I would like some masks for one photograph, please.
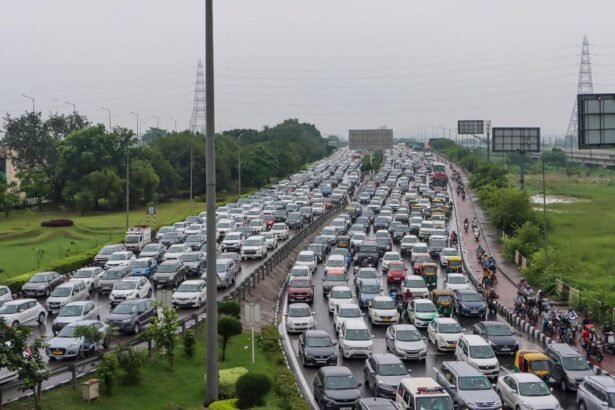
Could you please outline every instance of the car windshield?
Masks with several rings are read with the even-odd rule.
[[[350,290],[348,289],[333,289],[331,292],[330,297],[334,299],[350,299],[352,298],[352,294]]]
[[[175,264],[162,264],[158,267],[157,272],[158,273],[172,273],[176,271],[177,269],[177,265]]]
[[[137,304],[129,303],[131,304],[120,304],[115,307],[112,311],[113,314],[132,314],[136,313],[138,309]]]
[[[383,258],[384,260],[391,261],[396,261],[400,260],[400,256],[398,254],[392,253],[386,253]]]
[[[75,337],[75,332],[78,326],[65,326],[58,334],[56,337],[65,338],[70,338]]]
[[[31,283],[44,283],[49,281],[50,279],[49,275],[34,275],[30,280]]]
[[[198,262],[199,260],[199,255],[197,254],[185,254],[181,256],[180,259],[183,262]]]
[[[0,306],[0,314],[12,314],[17,313],[18,309],[18,307],[20,306],[11,304],[12,305],[6,304],[2,304],[4,305]]]
[[[371,336],[368,330],[369,329],[348,329],[346,330],[345,339],[348,340],[371,340]]]
[[[361,278],[377,278],[377,271],[374,269],[360,269],[358,275]]]
[[[158,245],[156,244],[148,244],[143,248],[142,252],[157,252],[159,249]]]
[[[335,236],[336,234],[336,229],[333,227],[328,227],[323,230],[323,235],[330,236]]]
[[[360,309],[356,307],[346,308],[341,307],[338,312],[338,317],[347,318],[358,318],[362,316],[362,313]]]
[[[425,255],[418,255],[415,260],[416,263],[428,263],[432,262],[432,257],[427,254]]]
[[[180,253],[184,251],[184,245],[173,245],[169,247],[167,252],[170,253]]]
[[[72,289],[73,288],[67,287],[57,287],[51,294],[52,297],[65,297],[70,296]]]
[[[313,262],[314,260],[314,259],[313,255],[309,254],[299,254],[297,260],[301,262]]]
[[[291,280],[289,283],[289,287],[294,288],[310,288],[311,286],[311,284],[309,280]]]
[[[225,228],[230,228],[231,224],[230,222],[219,222],[217,225],[218,228],[227,229]]]
[[[345,262],[343,259],[339,259],[335,258],[336,259],[330,259],[327,263],[327,267],[343,267],[345,266]]]
[[[481,295],[480,295],[476,293],[470,293],[466,294],[462,294],[461,297],[461,301],[466,302],[481,302],[482,300]]]
[[[99,252],[99,255],[109,255],[113,253],[117,250],[115,246],[109,246],[111,247],[106,247],[102,248]]]
[[[106,270],[102,276],[102,279],[117,279],[122,277],[123,275],[122,276],[123,271],[119,270],[108,270],[107,272]]]
[[[427,286],[422,278],[406,278],[405,280],[404,278],[404,282],[403,286],[409,288],[423,288]]]
[[[413,253],[422,254],[424,254],[428,252],[428,248],[427,245],[421,244],[423,245],[415,245],[412,250],[413,250]]]
[[[179,239],[179,233],[175,232],[167,232],[163,234],[162,239],[163,240],[176,240],[178,237]]]
[[[462,333],[462,329],[458,323],[441,323],[438,329],[439,333]]]
[[[436,310],[435,306],[431,303],[417,303],[415,306],[415,311],[418,312],[422,312],[426,313],[431,312],[436,312]]]
[[[396,335],[396,340],[404,342],[417,341],[423,340],[422,339],[422,335],[417,331],[419,330],[411,329],[404,329],[400,330],[397,330]]]
[[[385,238],[376,238],[376,243],[381,246],[388,246],[390,242],[389,239]]]
[[[374,300],[372,305],[373,309],[378,309],[387,310],[396,309],[395,303],[391,300]]]
[[[293,270],[291,272],[291,276],[300,276],[304,277],[309,276],[309,269],[307,269],[293,268]]]
[[[76,271],[72,278],[91,278],[93,275],[93,271],[89,270],[81,269],[77,271]]]
[[[128,255],[123,253],[115,253],[111,255],[110,259],[111,261],[126,260],[128,257]]]
[[[139,241],[139,236],[137,235],[128,235],[130,236],[126,236],[124,242],[127,243],[138,243]]]
[[[512,332],[508,326],[504,325],[497,325],[493,326],[486,326],[486,332],[488,336],[512,336]]]
[[[311,311],[310,311],[309,307],[297,307],[289,309],[288,316],[291,317],[307,317],[312,315]]]
[[[227,270],[228,264],[224,263],[217,263],[216,266],[216,272],[219,273],[225,273]]]
[[[345,282],[346,278],[345,275],[341,274],[330,274],[325,276],[325,280],[327,281],[336,282]]]
[[[177,292],[198,292],[200,289],[200,285],[198,284],[183,283],[177,288]]]
[[[377,251],[377,247],[373,245],[364,245],[360,247],[360,252],[367,253],[376,253]]]
[[[191,235],[186,239],[186,243],[200,243],[202,240],[201,236],[199,235]]]
[[[453,406],[450,398],[447,394],[447,396],[427,397],[416,397],[416,410],[453,410]]]
[[[431,241],[431,245],[434,246],[445,246],[446,244],[446,240],[442,239],[432,239]]]
[[[493,389],[488,379],[484,376],[472,376],[470,377],[460,377],[458,380],[460,390],[488,390]]]
[[[405,267],[403,263],[399,262],[391,262],[389,266],[389,270],[394,271],[404,271],[405,269]]]
[[[380,292],[380,285],[376,284],[362,284],[361,287],[361,293],[366,294],[379,294]]]
[[[137,286],[137,281],[131,280],[129,281],[122,281],[117,283],[115,287],[116,290],[131,290],[136,288]]]
[[[402,244],[406,245],[410,245],[416,242],[418,240],[415,238],[405,238],[402,240]]]
[[[259,239],[250,238],[245,241],[245,246],[260,246],[262,245],[262,241]]]
[[[549,389],[545,383],[541,381],[536,382],[531,382],[519,383],[519,394],[522,396],[527,396],[531,397],[536,396],[548,396],[552,394]]]
[[[308,337],[306,341],[306,346],[309,347],[329,347],[333,346],[331,339],[329,337],[321,336],[316,336],[312,337]]]
[[[577,371],[588,370],[589,368],[587,361],[581,356],[574,357],[563,357],[563,369],[570,371]]]
[[[494,353],[492,349],[489,345],[482,345],[480,346],[470,346],[469,348],[470,358],[481,359],[491,358],[495,357]]]
[[[449,250],[445,249],[442,251],[442,255],[445,256],[455,256],[457,255],[457,251],[455,250]]]
[[[58,315],[60,317],[72,317],[81,316],[83,310],[83,306],[64,306],[60,311]]]
[[[149,261],[145,260],[146,261],[140,261],[138,260],[134,262],[133,267],[134,268],[148,268],[149,266]]]
[[[354,389],[358,388],[356,381],[352,375],[345,375],[343,376],[330,376],[326,378],[326,384],[325,388],[328,390],[335,390]]]
[[[378,367],[378,371],[379,375],[384,376],[394,376],[407,375],[408,371],[403,363],[392,363],[388,364],[380,364]]]

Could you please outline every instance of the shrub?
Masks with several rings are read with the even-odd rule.
[[[218,315],[227,315],[239,318],[240,316],[241,307],[239,303],[232,301],[223,301],[218,304]]]
[[[233,367],[235,368],[223,369],[219,371],[219,397],[222,399],[227,399],[235,397],[235,387],[238,379],[243,375],[248,373],[248,369],[241,367]]]
[[[187,330],[184,335],[183,338],[184,353],[186,357],[191,358],[194,356],[195,352],[196,340],[194,332],[191,330]]]
[[[74,224],[73,220],[67,219],[58,219],[54,220],[50,220],[41,222],[41,226],[46,227],[62,227],[73,226]]]
[[[20,291],[23,285],[30,280],[30,278],[37,272],[30,272],[10,278],[4,281],[3,284],[9,287],[12,293],[16,293]]]
[[[124,372],[124,379],[127,384],[137,384],[140,382],[142,365],[147,361],[147,353],[141,350],[126,346],[120,346],[116,352],[120,365]]]
[[[111,395],[112,389],[117,379],[119,370],[119,363],[116,355],[112,353],[107,353],[102,356],[100,361],[97,367],[97,372],[105,388],[105,392],[109,395]]]
[[[70,256],[65,258],[54,261],[47,265],[47,270],[54,271],[65,274],[72,272],[92,262],[93,258],[98,253],[98,249],[88,251]]]
[[[264,352],[275,352],[279,351],[279,343],[278,345],[279,335],[278,330],[275,326],[271,325],[266,325],[261,330],[262,345]]]
[[[239,408],[235,405],[237,404],[237,399],[228,399],[226,400],[222,400],[216,401],[211,403],[208,407],[209,410],[235,410]]]
[[[230,338],[234,336],[238,335],[242,333],[242,324],[240,320],[234,317],[226,315],[221,315],[218,320],[218,334],[222,339],[222,356],[221,361],[225,361],[225,354],[227,345]]]
[[[271,382],[267,375],[255,373],[248,373],[243,375],[237,380],[236,389],[236,395],[238,399],[238,407],[243,409],[264,405],[264,397],[268,394],[271,389]]]

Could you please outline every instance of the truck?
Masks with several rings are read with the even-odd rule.
[[[151,243],[151,227],[148,225],[137,225],[127,231],[124,239],[124,243],[126,247],[126,249],[136,253],[140,252],[145,245]]]

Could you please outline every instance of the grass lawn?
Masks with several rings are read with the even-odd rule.
[[[125,230],[125,212],[101,213],[90,213],[84,216],[71,212],[64,212],[56,210],[39,212],[30,209],[13,211],[8,219],[0,216],[0,264],[5,270],[5,276],[12,277],[29,271],[38,270],[33,248],[41,248],[45,250],[40,269],[44,269],[46,265],[67,255],[71,255],[99,247],[105,243],[122,241]],[[183,219],[190,214],[191,207],[188,200],[159,204],[157,224],[149,223],[156,227]],[[72,219],[75,225],[71,227],[57,228],[40,227],[41,222],[49,219]],[[145,207],[130,211],[130,225],[143,224],[146,220]],[[204,210],[204,203],[198,201],[194,206],[194,214]]]
[[[143,367],[141,384],[135,386],[125,385],[119,380],[111,396],[105,396],[101,385],[101,398],[89,404],[82,401],[80,387],[74,392],[69,384],[42,394],[42,407],[47,410],[93,409],[124,410],[159,409],[173,410],[186,409],[201,409],[204,398],[205,346],[205,327],[204,322],[198,329],[196,355],[191,359],[185,358],[181,345],[176,352],[175,370],[171,372],[164,357],[155,358]],[[226,361],[219,363],[221,368],[244,367],[251,371],[266,374],[273,378],[276,368],[275,363],[268,362],[264,353],[257,347],[255,364],[251,365],[250,334],[245,333],[230,340],[227,349]],[[33,408],[33,399],[24,399],[5,406],[10,410],[24,410]],[[278,409],[278,399],[272,391],[267,398],[266,409]],[[97,377],[94,373],[88,379]]]

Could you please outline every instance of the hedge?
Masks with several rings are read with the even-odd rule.
[[[44,227],[64,227],[73,226],[74,224],[73,220],[67,219],[58,219],[54,220],[50,220],[41,222],[41,226]]]
[[[228,399],[226,400],[222,400],[216,401],[211,403],[208,407],[209,410],[234,410],[238,409],[237,405],[236,407],[237,399]]]
[[[235,368],[223,369],[219,371],[219,397],[222,399],[227,399],[235,397],[236,387],[236,383],[239,378],[243,375],[248,373],[247,369],[243,367],[233,367]]]

